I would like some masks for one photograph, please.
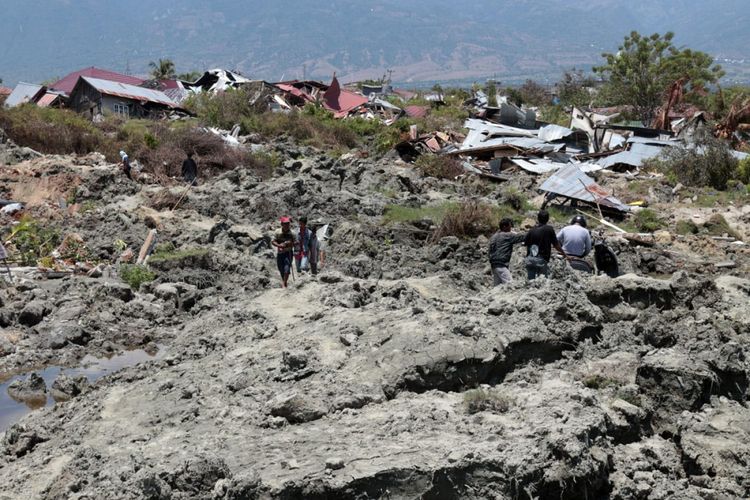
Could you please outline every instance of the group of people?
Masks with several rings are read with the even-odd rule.
[[[522,243],[526,248],[526,255],[524,262],[529,280],[549,275],[549,262],[552,256],[553,248],[569,261],[574,269],[590,272],[590,267],[583,259],[592,251],[592,241],[590,233],[586,228],[586,218],[580,215],[574,217],[568,226],[556,233],[549,223],[549,212],[542,210],[537,213],[537,225],[526,233],[512,233],[512,220],[506,218],[500,221],[499,230],[491,237],[489,245],[489,258],[492,270],[494,286],[501,285],[513,281],[509,268],[514,245]]]
[[[191,185],[196,183],[198,175],[198,169],[197,164],[193,158],[193,152],[187,152],[186,157],[182,164],[181,175],[185,181],[191,184]],[[133,180],[132,173],[132,165],[128,154],[123,150],[119,152],[121,159],[120,168],[129,180]]]
[[[325,226],[321,228],[316,227],[308,228],[308,220],[306,216],[299,217],[299,226],[297,230],[291,231],[291,217],[285,216],[280,218],[281,228],[275,232],[271,242],[272,246],[277,249],[277,265],[282,281],[282,287],[287,288],[290,274],[295,275],[292,267],[293,263],[298,274],[304,272],[310,271],[313,275],[317,274],[319,267],[323,265],[325,257],[324,238],[327,230]],[[320,239],[317,233],[322,229],[323,235]]]

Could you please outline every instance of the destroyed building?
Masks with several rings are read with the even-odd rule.
[[[127,84],[81,76],[70,94],[69,105],[73,110],[85,114],[91,118],[108,113],[112,113],[126,117],[148,117],[160,112],[180,109],[179,105],[162,92]]]

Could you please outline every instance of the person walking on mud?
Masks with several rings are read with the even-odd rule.
[[[271,243],[277,250],[277,266],[281,276],[282,282],[282,287],[286,288],[288,284],[288,280],[292,267],[293,254],[296,240],[294,233],[291,230],[291,219],[285,216],[280,218],[281,229],[276,231]]]
[[[563,257],[568,258],[558,241],[554,229],[548,224],[549,218],[549,213],[545,210],[539,210],[537,217],[538,224],[527,233],[524,243],[527,249],[527,255],[525,259],[525,263],[527,270],[528,279],[532,280],[541,275],[548,276],[549,272],[548,264],[551,257],[551,248],[554,247]]]
[[[512,282],[512,277],[508,267],[511,259],[514,245],[524,242],[526,235],[525,233],[511,233],[512,225],[511,219],[507,218],[503,218],[500,222],[499,229],[491,238],[489,244],[489,257],[493,278],[493,287]]]
[[[193,156],[193,152],[187,152],[187,158],[183,162],[181,172],[183,179],[191,185],[196,183],[198,172],[197,173],[198,168]]]
[[[310,267],[309,257],[313,235],[311,230],[307,226],[307,216],[303,216],[299,218],[299,231],[296,237],[296,247],[295,258],[297,272],[307,271]]]
[[[128,179],[133,180],[131,173],[131,165],[129,157],[125,151],[120,151],[119,156],[120,154],[121,160],[121,168],[125,174]]]

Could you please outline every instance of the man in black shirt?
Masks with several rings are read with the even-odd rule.
[[[528,232],[523,244],[527,247],[527,255],[525,261],[529,281],[540,275],[548,276],[549,272],[548,263],[551,257],[551,248],[553,247],[565,257],[565,253],[559,243],[555,231],[551,226],[547,224],[549,220],[549,213],[543,209],[537,215],[538,225]]]
[[[185,181],[192,184],[196,181],[197,175],[197,166],[196,162],[192,158],[193,154],[188,151],[187,158],[183,161],[182,168],[182,175]]]
[[[512,225],[512,221],[508,217],[501,220],[498,231],[491,237],[489,245],[489,258],[493,276],[494,286],[498,286],[512,281],[509,265],[511,258],[514,244],[518,244],[523,242],[525,238],[525,233],[511,233]]]

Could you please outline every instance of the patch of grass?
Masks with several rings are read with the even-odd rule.
[[[436,223],[440,223],[450,209],[456,206],[454,203],[444,203],[437,205],[426,205],[419,207],[414,207],[392,204],[386,205],[383,217],[384,223],[404,223],[420,221],[425,219],[429,219]]]
[[[154,263],[179,260],[194,258],[202,258],[210,254],[210,250],[201,248],[194,248],[179,250],[175,250],[173,246],[171,250],[167,247],[162,248],[162,252],[154,252],[149,259],[149,262]]]
[[[711,236],[722,236],[727,235],[737,239],[741,239],[740,235],[736,231],[731,228],[725,218],[720,214],[713,214],[703,225],[704,230]]]
[[[680,235],[685,235],[698,234],[699,228],[693,221],[688,219],[689,220],[680,220],[676,222],[676,233]]]
[[[634,392],[620,389],[616,392],[615,396],[618,398],[623,400],[635,406],[641,407],[643,406],[643,402],[640,395]]]
[[[488,411],[494,413],[504,413],[508,411],[512,404],[512,400],[506,396],[490,390],[482,389],[473,389],[464,393],[463,400],[464,407],[467,413],[472,414],[484,411]]]
[[[641,232],[653,232],[658,230],[664,228],[665,224],[654,210],[648,209],[644,209],[637,212],[634,217],[633,222],[636,228]]]
[[[454,157],[443,156],[432,154],[423,154],[417,158],[414,165],[423,175],[433,177],[452,180],[464,173],[464,171],[460,161]]]
[[[620,382],[614,379],[595,374],[587,376],[583,379],[583,383],[587,388],[596,389],[603,389],[609,387],[616,387],[620,386]]]
[[[29,147],[42,153],[51,154],[69,154],[73,153],[84,154],[96,151],[102,150],[109,139],[89,121],[82,116],[70,110],[51,108],[40,108],[33,104],[26,104],[17,107],[7,108],[0,107],[0,126],[13,141],[22,146]]]
[[[525,211],[530,210],[533,208],[529,202],[525,194],[520,190],[514,187],[508,187],[503,192],[503,196],[504,202],[512,207],[515,211]]]
[[[80,204],[79,211],[80,214],[84,214],[88,212],[92,211],[96,209],[96,203],[92,200],[86,200]]]
[[[155,278],[155,274],[149,270],[146,266],[134,264],[123,264],[120,268],[119,274],[122,281],[128,284],[135,291],[139,290],[141,285],[154,280]]]
[[[436,241],[446,236],[453,236],[471,238],[484,234],[489,235],[497,230],[499,223],[499,211],[494,209],[492,206],[474,201],[469,201],[461,203],[447,212],[432,237],[432,241]]]

